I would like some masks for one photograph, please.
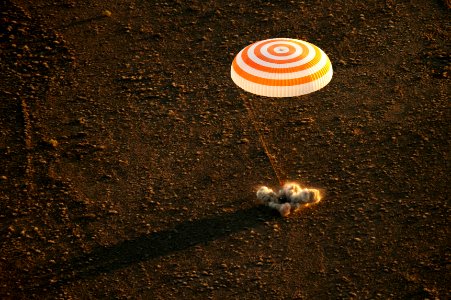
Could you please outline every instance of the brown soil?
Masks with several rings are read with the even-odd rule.
[[[449,191],[450,92],[449,1],[365,1],[189,0],[145,1],[1,0],[0,97],[0,298],[79,299],[97,298],[190,299],[341,299],[429,299],[450,297]],[[277,99],[253,96],[237,88],[228,76],[233,56],[250,42],[274,37],[289,37],[307,40],[321,47],[331,59],[335,70],[333,81],[322,90],[304,97]],[[254,203],[256,187],[263,184],[277,188],[277,179],[243,103],[251,100],[257,116],[256,123],[285,179],[296,180],[305,185],[325,189],[328,194],[322,202],[286,219]]]

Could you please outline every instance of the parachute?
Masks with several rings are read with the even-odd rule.
[[[318,47],[310,43],[298,39],[282,38],[275,38],[256,42],[246,47],[236,55],[231,66],[231,77],[235,84],[246,91],[257,95],[271,97],[291,97],[303,95],[316,91],[326,86],[332,79],[333,71],[331,63],[327,55]]]

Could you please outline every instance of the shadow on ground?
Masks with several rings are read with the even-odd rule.
[[[28,291],[43,291],[47,288],[60,286],[76,280],[93,277],[119,269],[144,261],[168,255],[173,252],[186,249],[193,246],[210,242],[240,231],[252,228],[264,222],[277,218],[278,214],[263,207],[254,207],[203,219],[183,222],[168,230],[161,231],[148,235],[143,235],[131,240],[127,240],[112,246],[96,248],[89,253],[76,257],[66,262],[59,262],[52,270],[59,270],[45,275],[39,269],[32,272],[33,279],[28,279]]]

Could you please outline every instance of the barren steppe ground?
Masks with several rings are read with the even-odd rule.
[[[450,112],[449,108],[450,28],[449,1],[332,0],[318,1],[234,0],[141,1],[1,0],[0,9],[0,298],[5,299],[437,299],[450,297],[449,174]],[[236,87],[229,77],[233,56],[250,43],[275,36],[303,39],[321,47],[331,59],[335,73],[331,83],[320,91],[301,97],[277,99],[254,96]],[[249,117],[244,101],[251,101],[256,114],[256,124],[285,179],[326,190],[324,201],[284,220],[273,211],[255,204],[255,192],[260,184],[278,188],[278,181]]]

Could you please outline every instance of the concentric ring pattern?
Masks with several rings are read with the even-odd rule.
[[[232,79],[238,86],[247,91],[258,95],[272,97],[292,97],[307,94],[318,90],[324,87],[331,81],[333,73],[331,62],[325,53],[318,47],[310,43],[296,39],[282,38],[276,38],[260,41],[252,44],[240,51],[233,61],[231,68],[231,75]]]

